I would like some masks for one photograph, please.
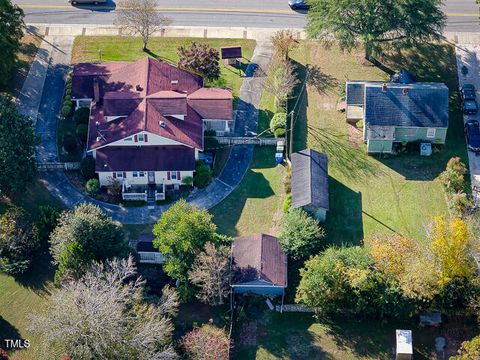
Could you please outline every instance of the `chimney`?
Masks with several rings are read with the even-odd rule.
[[[403,95],[407,95],[409,91],[409,89],[407,88],[403,88],[402,91]]]
[[[136,87],[136,91],[140,92],[143,91],[143,87],[142,89],[141,85],[137,84]]]
[[[94,98],[94,102],[97,103],[100,101],[100,92],[98,78],[94,78],[93,81]]]
[[[388,90],[388,86],[385,82],[382,87],[382,91],[385,92]]]

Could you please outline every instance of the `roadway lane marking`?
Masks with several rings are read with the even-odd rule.
[[[183,11],[188,12],[214,12],[255,13],[288,14],[297,14],[292,10],[274,10],[252,9],[238,9],[218,8],[220,9],[212,8],[170,8],[156,7],[153,9],[157,11],[174,12],[179,12]],[[113,10],[128,9],[125,7],[119,6],[115,7],[109,6],[93,6],[86,5],[80,6],[58,5],[43,5],[27,4],[25,5],[18,5],[22,8],[27,9],[74,9],[95,10]]]

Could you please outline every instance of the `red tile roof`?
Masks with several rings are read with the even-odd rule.
[[[97,78],[100,89],[100,101],[92,106],[89,134],[88,149],[92,150],[142,131],[147,131],[199,149],[203,149],[203,119],[232,119],[232,93],[226,89],[203,89],[203,78],[164,62],[145,58],[132,63],[77,64],[74,68],[72,82],[72,99],[93,98],[93,79]],[[105,116],[123,116],[108,123]],[[183,120],[172,117],[174,115],[184,115]],[[165,128],[159,125],[160,120],[165,123]]]
[[[117,147],[111,146],[100,149],[96,151],[96,172],[133,171],[193,171],[195,168],[195,150],[185,146],[143,146],[139,147],[133,146],[121,146]]]
[[[287,286],[287,258],[285,252],[282,250],[277,238],[273,236],[264,234],[256,234],[254,235],[235,238],[232,247],[233,284],[245,284],[253,281],[262,280],[277,286]]]

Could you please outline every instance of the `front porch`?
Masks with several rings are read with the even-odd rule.
[[[159,184],[137,185],[131,185],[125,182],[122,185],[122,199],[125,201],[143,201],[147,202],[150,201],[154,201],[165,200],[165,184]]]

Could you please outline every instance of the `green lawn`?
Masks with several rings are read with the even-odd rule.
[[[260,360],[286,359],[299,360],[327,359],[332,360],[352,360],[357,359],[368,360],[393,359],[393,350],[395,346],[395,329],[411,329],[413,334],[414,359],[429,359],[436,358],[434,349],[436,336],[444,336],[447,340],[446,357],[454,354],[460,342],[472,338],[476,333],[475,324],[464,323],[464,319],[454,320],[437,328],[419,328],[416,322],[384,322],[376,320],[369,321],[344,318],[339,318],[331,320],[316,320],[311,314],[299,313],[281,313],[267,312],[245,321],[236,334],[234,359],[243,360],[255,359]],[[244,341],[248,335],[248,342]]]
[[[275,164],[275,148],[270,146],[268,147],[257,147],[254,152],[254,157],[250,167],[240,185],[223,201],[212,209],[211,212],[214,216],[214,221],[217,225],[220,232],[232,236],[240,236],[262,232],[276,234],[278,222],[282,214],[283,192],[283,181],[285,174],[284,166]]]
[[[92,37],[80,36],[75,39],[72,55],[72,63],[85,62],[120,61],[133,61],[148,56],[175,64],[178,62],[178,57],[177,50],[179,46],[187,46],[194,42],[201,44],[206,43],[210,46],[220,50],[221,47],[238,45],[242,47],[243,61],[244,64],[248,63],[252,56],[255,45],[255,40],[239,39],[218,39],[184,38],[151,38],[148,45],[149,49],[148,53],[142,51],[142,43],[139,37]],[[205,85],[210,86],[227,87],[232,89],[234,97],[237,98],[239,90],[243,80],[241,71],[230,66],[225,66],[221,60],[221,78]]]
[[[294,131],[294,150],[310,147],[325,152],[329,155],[330,195],[330,208],[325,226],[329,243],[358,243],[366,236],[374,232],[396,232],[422,241],[424,234],[424,225],[432,216],[448,214],[442,187],[437,178],[451,156],[460,156],[466,160],[466,153],[462,130],[462,120],[458,110],[458,90],[454,47],[449,45],[426,45],[408,52],[391,54],[382,58],[383,62],[393,69],[405,68],[415,74],[420,81],[444,81],[451,89],[450,120],[446,146],[439,152],[428,158],[413,153],[396,156],[369,156],[361,139],[361,130],[346,123],[344,114],[336,110],[340,97],[340,88],[344,86],[346,80],[387,80],[386,74],[374,67],[360,65],[361,49],[350,53],[343,52],[335,46],[327,50],[315,42],[302,42],[299,48],[291,54],[296,62],[300,76],[305,76],[307,66],[313,68],[308,85],[299,102]],[[291,109],[296,98],[289,103]]]

